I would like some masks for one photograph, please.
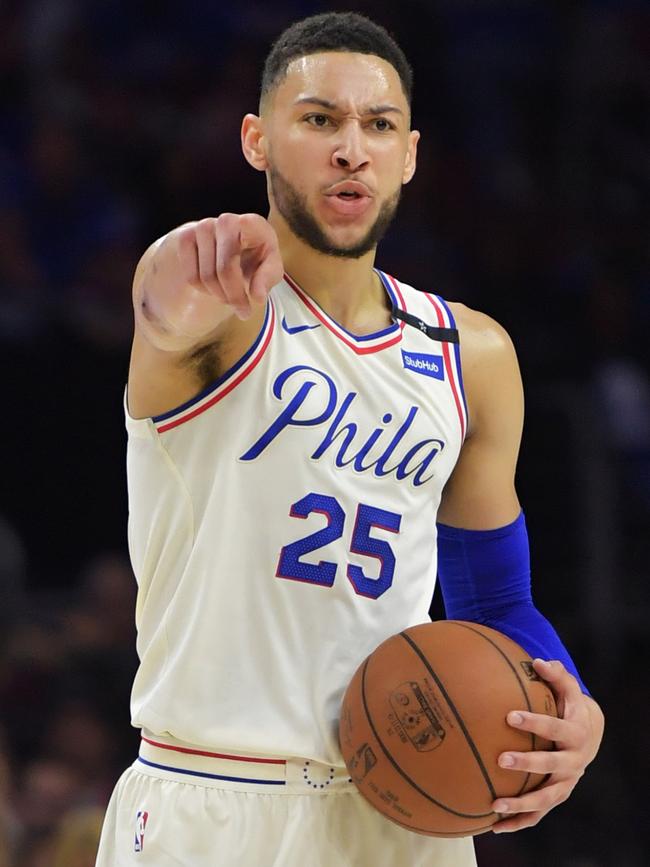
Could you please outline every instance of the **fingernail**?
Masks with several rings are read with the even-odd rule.
[[[518,712],[513,712],[509,714],[508,719],[509,723],[513,725],[521,725],[523,722],[523,715]]]
[[[500,757],[499,762],[499,766],[506,768],[513,767],[515,763],[514,757],[510,755],[505,755]]]
[[[538,658],[534,660],[536,663],[541,664],[546,668],[550,668],[552,663],[548,660]]]
[[[496,801],[493,807],[494,812],[501,813],[507,813],[509,808],[507,802]]]

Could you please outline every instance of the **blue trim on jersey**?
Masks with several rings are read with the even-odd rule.
[[[389,296],[393,305],[399,308],[399,300],[396,295],[385,273],[380,270],[376,268],[374,270],[379,276],[385,289]]]
[[[400,307],[400,302],[395,293],[394,290],[385,274],[379,269],[375,268],[374,271],[378,274],[383,285],[390,299],[393,306],[399,309]],[[401,327],[400,323],[395,319],[394,321],[397,326]]]
[[[385,329],[366,335],[357,335],[350,332],[328,314],[324,310],[310,295],[311,302],[316,305],[323,315],[339,329],[355,341],[362,342],[374,340],[398,330],[401,326],[395,319],[392,324]],[[390,299],[394,305],[398,306],[398,302],[382,272],[377,269],[373,269],[379,274],[382,283],[388,294]]]
[[[469,416],[464,387],[460,351],[460,344],[459,342],[453,345],[455,354],[458,374],[458,382],[464,406],[467,423],[465,428],[466,432],[469,428]],[[441,297],[437,295],[435,297],[441,302],[449,317],[451,327],[457,329],[455,319],[446,301]]]
[[[359,342],[366,341],[378,338],[393,332],[400,327],[398,323],[396,323],[383,330],[367,335],[356,335],[348,331],[338,323],[336,323],[338,327],[354,340]]]
[[[267,326],[270,314],[270,300],[267,304],[264,322],[254,342],[247,352],[228,370],[198,394],[183,404],[175,408],[160,415],[152,417],[152,422],[157,423],[166,420],[186,410],[202,400],[230,378],[242,367],[255,351],[262,339]]]
[[[249,778],[241,778],[232,776],[220,775],[168,766],[149,761],[138,755],[138,761],[148,766],[167,771],[205,778],[244,783],[268,785],[286,785],[286,781],[264,780]]]

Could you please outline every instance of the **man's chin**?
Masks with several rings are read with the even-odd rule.
[[[376,243],[368,237],[368,232],[323,233],[323,237],[331,255],[343,258],[359,258],[376,246]]]
[[[358,258],[377,246],[377,240],[375,236],[373,219],[366,217],[336,225],[329,221],[318,221],[318,243],[314,245],[331,255],[338,257]],[[304,238],[309,243],[316,238]]]
[[[343,258],[356,259],[360,258],[372,250],[376,247],[376,242],[370,241],[364,236],[361,239],[353,241],[348,240],[344,241],[336,239],[328,239],[324,242],[314,248],[327,255],[337,258]]]

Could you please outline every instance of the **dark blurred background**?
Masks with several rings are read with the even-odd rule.
[[[138,734],[129,727],[128,699],[134,668],[134,584],[126,548],[125,445],[122,406],[131,335],[130,283],[138,258],[152,240],[182,222],[227,210],[267,212],[263,178],[248,167],[239,150],[239,125],[244,112],[256,109],[260,67],[271,42],[287,24],[308,14],[341,7],[313,0],[222,3],[217,0],[5,0],[0,7],[0,362],[4,374],[3,479],[0,507],[0,867],[91,867],[105,802],[119,773],[135,756]],[[406,189],[400,215],[378,255],[378,265],[412,284],[485,311],[506,325],[517,346],[527,392],[527,422],[517,482],[531,533],[536,601],[562,634],[609,720],[603,751],[569,801],[532,831],[476,839],[483,867],[636,867],[650,863],[644,827],[650,754],[644,740],[649,727],[650,385],[650,7],[646,0],[403,0],[345,5],[367,13],[393,31],[415,69],[414,125],[422,131],[418,174]]]

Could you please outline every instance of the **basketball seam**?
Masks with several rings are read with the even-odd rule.
[[[528,712],[532,712],[532,707],[523,682],[518,672],[506,655],[494,641],[483,633],[464,622],[460,621],[448,621],[479,635],[487,641],[499,652],[513,672],[519,684],[525,699]],[[525,792],[528,783],[530,779],[530,772],[526,772],[524,782],[515,796],[519,796]],[[531,738],[531,748],[535,750],[536,744],[536,737],[534,733],[529,733]]]
[[[438,801],[432,796],[425,791],[400,768],[381,739],[375,727],[366,701],[365,680],[369,660],[367,659],[364,664],[362,671],[361,694],[363,704],[367,719],[371,729],[376,739],[385,755],[396,770],[412,787],[427,799],[442,809],[458,817],[471,819],[487,817],[494,814],[493,812],[474,814],[463,813],[455,810]]]
[[[456,718],[479,767],[482,775],[488,787],[490,793],[495,800],[498,797],[491,780],[490,776],[479,752],[463,720],[454,703],[445,689],[443,684],[432,668],[429,662],[412,639],[405,632],[401,632],[400,636],[407,642],[420,658],[434,679],[449,707]]]

